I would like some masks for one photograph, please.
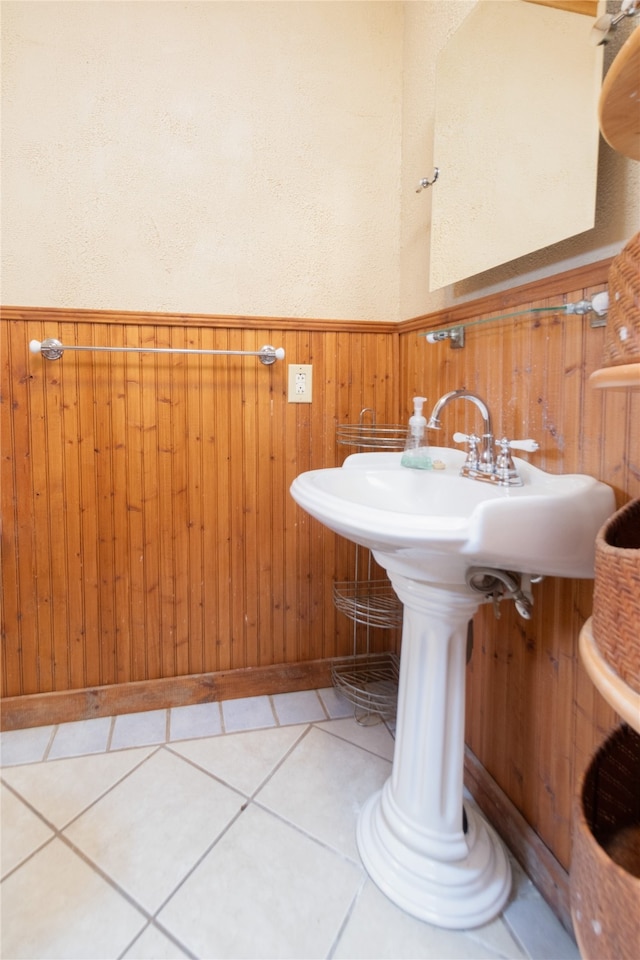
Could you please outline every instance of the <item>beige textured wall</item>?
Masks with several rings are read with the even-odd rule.
[[[2,299],[3,303],[112,309],[401,320],[616,253],[639,226],[640,164],[617,155],[601,140],[596,227],[585,233],[433,293],[429,289],[431,192],[414,193],[421,176],[432,176],[436,54],[475,4],[475,0],[236,2],[119,2],[8,2],[3,2],[3,54]],[[635,24],[629,20],[605,53],[607,64]]]
[[[436,82],[435,60],[442,47],[474,6],[475,0],[416,0],[405,5],[404,80],[403,103],[401,313],[402,318],[417,316],[583,264],[594,262],[617,253],[631,236],[640,229],[640,163],[627,159],[616,153],[600,138],[595,228],[455,284],[429,292],[431,189],[415,195],[415,186],[422,176],[430,177],[437,160],[433,153],[433,128],[435,112]],[[637,25],[637,20],[628,20],[619,26],[615,39],[605,48],[605,71],[628,35]],[[582,17],[585,22],[585,42],[589,43],[590,18]],[[612,3],[610,9],[619,12],[619,4]],[[539,203],[539,198],[532,195],[531,204]]]
[[[379,319],[399,318],[399,171],[401,138],[402,3],[389,2],[11,2],[3,3],[3,303],[136,310]]]

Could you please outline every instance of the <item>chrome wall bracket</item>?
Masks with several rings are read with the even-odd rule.
[[[427,334],[425,339],[430,343],[436,343],[446,340],[450,340],[451,349],[462,349],[465,344],[465,327],[461,325],[444,330],[434,331]]]

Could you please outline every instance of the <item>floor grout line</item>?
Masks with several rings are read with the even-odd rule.
[[[236,824],[245,812],[251,802],[248,799],[239,809],[229,822],[224,826],[216,837],[206,848],[193,864],[186,874],[181,879],[151,915],[151,919],[160,923],[158,916],[192,875],[200,865],[228,832],[234,824]]]
[[[276,726],[281,726],[280,720],[278,716],[273,697],[273,696],[269,694],[268,699],[271,711],[275,720]]]
[[[290,820],[284,815],[260,802],[258,797],[247,802],[247,807],[251,804],[263,812],[273,817],[283,824],[328,852],[334,855],[344,862],[359,869],[364,872],[364,868],[361,862],[352,857],[311,833],[303,827]]]
[[[227,732],[224,720],[224,713],[222,705],[223,701],[217,701],[218,707],[218,711],[220,722],[221,735],[226,735]]]
[[[111,723],[107,739],[107,744],[105,750],[106,753],[111,752],[111,746],[115,730],[116,718],[114,715],[111,719]]]
[[[365,872],[360,885],[353,897],[351,902],[344,916],[343,921],[338,930],[335,938],[327,954],[326,960],[332,960],[333,957],[339,945],[341,939],[350,921],[356,906],[361,896],[367,881],[367,874]]]
[[[236,793],[247,802],[250,798],[246,793],[228,782],[205,767],[201,766],[198,762],[189,757],[182,755],[175,747],[175,742],[161,745],[161,749],[164,749],[178,759],[186,763],[200,773],[204,774],[217,783]],[[179,743],[187,742],[192,743],[196,741],[179,741]]]
[[[178,947],[185,955],[190,960],[200,960],[197,954],[194,953],[172,933],[155,917],[149,926],[155,928]],[[142,931],[136,939],[140,937],[144,931]],[[124,951],[124,955],[128,951]]]
[[[40,762],[45,762],[47,761],[60,725],[56,724],[53,728],[50,738]]]
[[[327,708],[320,694],[318,689],[315,689],[314,691],[322,709],[327,719],[331,719]]]

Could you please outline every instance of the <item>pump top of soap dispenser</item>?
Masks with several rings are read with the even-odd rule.
[[[426,419],[422,413],[423,406],[427,399],[426,397],[417,396],[413,398],[414,411],[409,420],[410,434],[414,436],[422,437],[426,426]]]

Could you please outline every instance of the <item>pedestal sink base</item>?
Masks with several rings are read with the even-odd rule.
[[[464,859],[449,861],[430,857],[412,848],[412,836],[400,837],[396,831],[402,827],[389,821],[391,814],[383,790],[369,799],[360,815],[357,838],[360,855],[368,874],[387,897],[408,913],[424,921],[449,929],[466,929],[487,923],[501,911],[508,898],[511,886],[511,873],[509,863],[501,844],[491,827],[472,809],[466,808],[468,828],[463,841],[468,849]]]
[[[411,914],[439,926],[460,929],[485,924],[499,913],[509,894],[511,878],[509,863],[497,836],[475,810],[466,807],[467,829],[465,834],[463,818],[464,719],[467,625],[478,606],[478,597],[466,586],[450,584],[447,588],[410,579],[394,571],[392,557],[379,557],[387,568],[395,590],[404,605],[403,631],[393,772],[383,788],[362,809],[358,829],[358,846],[366,870],[390,899]]]

